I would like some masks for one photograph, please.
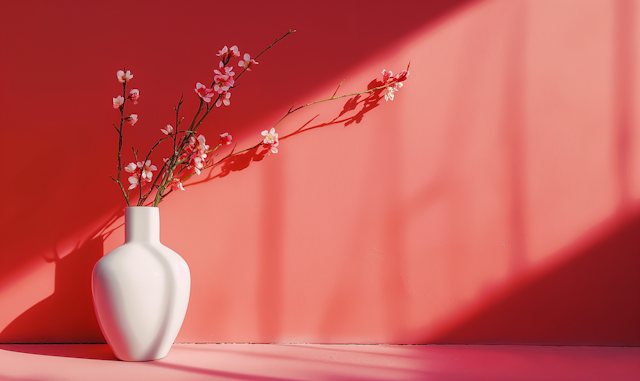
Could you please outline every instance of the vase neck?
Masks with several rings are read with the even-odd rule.
[[[125,242],[138,241],[159,242],[159,209],[156,207],[127,207],[125,210]]]

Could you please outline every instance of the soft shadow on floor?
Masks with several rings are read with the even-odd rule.
[[[0,350],[39,355],[62,357],[104,360],[119,361],[115,356],[107,344],[48,344],[44,345],[40,344],[0,344]]]

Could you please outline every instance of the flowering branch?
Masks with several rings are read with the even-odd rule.
[[[364,91],[356,92],[335,97],[338,90],[345,80],[340,83],[331,97],[324,99],[312,102],[296,107],[292,106],[282,118],[275,123],[274,128],[287,117],[293,113],[303,108],[316,104],[339,99],[349,97],[351,97],[363,94],[375,92],[386,88],[387,90],[393,92],[398,91],[406,77],[408,76],[410,63],[409,63],[406,70],[402,72],[395,77],[389,77],[387,81],[383,81],[383,85]],[[391,73],[383,70],[383,78],[386,73]],[[386,94],[384,98],[388,98]]]
[[[305,107],[324,102],[334,100],[375,92],[393,86],[401,85],[408,75],[410,62],[406,70],[395,77],[391,77],[387,82],[380,86],[370,89],[364,91],[356,92],[336,97],[337,92],[345,80],[341,81],[331,97],[324,99],[312,102],[296,107],[292,106],[273,126],[272,130],[288,116]],[[235,152],[235,146],[231,153],[216,162],[212,162],[203,168],[204,169],[212,168],[217,166],[227,159],[237,155],[257,148],[265,143],[263,141],[253,146],[240,151]],[[193,176],[195,172],[182,177],[184,181]],[[220,144],[213,150],[207,152],[210,152],[214,151],[222,145]],[[386,73],[383,70],[383,75]]]
[[[124,110],[127,100],[137,105],[139,97],[139,90],[133,88],[127,97],[126,88],[128,83],[133,77],[129,71],[119,70],[116,76],[123,86],[122,95],[113,98],[113,107],[120,111],[120,127],[113,125],[119,136],[117,177],[112,179],[118,184],[125,198],[127,206],[131,206],[129,192],[139,186],[139,198],[136,205],[142,206],[155,190],[156,193],[151,205],[158,206],[162,199],[175,190],[185,190],[182,182],[205,169],[212,168],[232,157],[263,146],[271,153],[277,153],[279,144],[278,133],[274,130],[286,117],[303,108],[320,103],[375,92],[386,89],[385,100],[393,100],[394,93],[401,88],[409,73],[408,69],[394,76],[385,70],[382,71],[383,77],[382,85],[367,90],[336,96],[344,80],[337,87],[331,97],[302,105],[297,107],[293,106],[268,130],[262,131],[263,140],[248,148],[238,151],[235,144],[230,153],[216,161],[213,153],[223,146],[231,144],[232,136],[227,133],[221,134],[219,142],[211,149],[202,133],[196,137],[196,131],[214,108],[230,105],[231,90],[237,86],[236,81],[247,71],[251,71],[253,66],[259,64],[256,60],[277,43],[296,31],[291,29],[253,58],[247,53],[237,62],[241,70],[236,77],[233,65],[228,66],[233,58],[241,56],[237,46],[225,47],[218,52],[219,64],[209,88],[198,81],[194,89],[199,98],[199,105],[187,129],[179,130],[184,117],[180,117],[180,108],[185,99],[183,94],[175,107],[175,127],[168,125],[160,131],[166,135],[156,141],[142,161],[138,161],[137,152],[132,146],[134,161],[123,167],[122,160],[123,133],[126,120],[132,127],[138,120],[137,114],[125,115]],[[169,157],[164,159],[160,170],[151,163],[151,155],[162,142],[168,139],[172,140],[173,151]],[[122,169],[129,173],[129,186],[126,191],[120,179]],[[150,188],[143,192],[142,188],[146,183],[150,183]],[[185,170],[189,173],[179,178]]]
[[[118,159],[117,176],[115,180],[119,186],[127,203],[127,206],[130,206],[128,192],[125,191],[120,179],[121,172],[122,168],[121,153],[123,141],[123,134],[122,134],[124,119],[124,107],[126,91],[126,82],[132,78],[128,70],[125,74],[124,70],[122,71],[118,71],[117,75],[119,80],[123,85],[123,95],[113,98],[113,104],[114,108],[119,108],[120,114],[120,126],[119,130],[114,124],[113,126],[117,131],[119,135],[118,155]],[[128,80],[126,76],[130,76]]]

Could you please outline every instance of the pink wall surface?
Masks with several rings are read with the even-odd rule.
[[[114,74],[125,65],[135,76],[130,86],[140,89],[140,103],[129,110],[140,117],[126,136],[123,161],[132,161],[131,144],[145,152],[161,135],[160,129],[174,120],[173,105],[185,94],[184,114],[188,119],[198,106],[194,83],[210,81],[218,62],[217,49],[233,45],[254,55],[291,28],[298,30],[264,55],[234,91],[230,107],[218,108],[199,130],[210,140],[228,130],[241,149],[261,141],[260,132],[272,126],[291,106],[329,97],[344,78],[340,95],[365,89],[385,69],[399,72],[411,61],[411,75],[392,103],[379,96],[337,101],[300,110],[279,125],[280,153],[265,155],[253,150],[188,182],[184,193],[170,195],[161,205],[161,241],[185,257],[192,270],[192,296],[178,342],[464,343],[640,345],[640,65],[640,2],[595,0],[503,1],[378,1],[266,2],[154,1],[126,3],[70,1],[6,3],[0,16],[0,100],[5,184],[0,189],[0,342],[104,342],[93,312],[89,279],[95,261],[123,242],[123,199],[109,176],[115,176],[118,115],[110,101],[121,90]],[[162,150],[151,159],[160,163]]]

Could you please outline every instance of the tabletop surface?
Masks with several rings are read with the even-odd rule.
[[[148,362],[123,362],[116,359],[106,344],[0,344],[0,381],[105,380],[235,380],[258,381],[293,380],[493,380],[599,380],[640,381],[640,347],[586,347],[471,345],[334,345],[300,344],[175,344],[166,358]]]

